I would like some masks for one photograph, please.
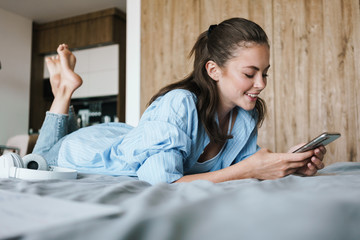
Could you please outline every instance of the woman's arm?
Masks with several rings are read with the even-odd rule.
[[[189,175],[184,176],[176,181],[174,182],[188,182],[196,180],[208,180],[216,183],[225,181],[249,178],[253,178],[265,180],[266,179],[277,179],[296,172],[307,164],[309,160],[314,154],[314,150],[301,153],[273,153],[267,149],[261,149],[250,157],[240,162],[223,169],[211,172]]]

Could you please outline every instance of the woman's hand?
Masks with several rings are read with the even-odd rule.
[[[274,153],[267,149],[260,149],[259,151],[244,161],[247,161],[251,166],[251,177],[259,179],[275,179],[283,177],[296,172],[301,171],[298,173],[307,173],[309,174],[313,172],[313,168],[307,169],[307,164],[314,154],[315,154],[313,150],[302,153]],[[315,162],[318,167],[318,158],[317,156]],[[323,156],[322,154],[318,154],[321,160]]]
[[[321,146],[313,150],[314,154],[308,161],[307,164],[297,170],[295,173],[307,176],[312,176],[316,174],[318,170],[324,168],[324,163],[322,162],[324,157],[326,153],[326,148],[323,146]]]

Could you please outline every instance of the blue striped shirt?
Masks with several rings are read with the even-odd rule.
[[[184,173],[190,170],[196,162],[210,141],[201,122],[198,118],[196,107],[197,98],[194,94],[186,90],[176,89],[155,100],[147,109],[142,116],[137,127],[132,127],[123,123],[114,123],[102,124],[84,128],[70,134],[64,139],[59,151],[58,165],[76,169],[80,172],[113,175],[124,175],[137,177],[152,184],[163,182],[171,183],[182,177]],[[257,139],[256,121],[253,115],[253,111],[246,111],[238,107],[236,119],[231,133],[234,137],[227,141],[217,162],[210,171],[214,171],[227,167],[244,159],[255,153],[259,148],[256,143]]]

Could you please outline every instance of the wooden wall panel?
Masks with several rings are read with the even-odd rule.
[[[332,5],[326,4],[323,5],[324,20],[324,33],[325,63],[325,75],[326,83],[323,92],[325,93],[327,118],[326,127],[330,129],[335,129],[342,133],[342,138],[335,144],[329,147],[330,152],[328,162],[334,162],[340,159],[344,161],[360,161],[359,156],[359,142],[357,142],[360,129],[357,129],[358,124],[356,115],[358,110],[357,107],[360,103],[355,101],[358,89],[356,89],[356,83],[360,80],[358,72],[359,65],[355,65],[356,61],[360,56],[355,54],[355,45],[358,49],[360,36],[359,33],[360,24],[359,17],[359,1],[341,0],[343,1],[332,1]]]
[[[291,146],[305,140],[309,140],[323,131],[339,131],[343,136],[335,143],[328,146],[328,154],[325,160],[326,165],[338,161],[358,161],[359,141],[358,107],[360,103],[356,97],[356,87],[359,81],[359,74],[355,64],[360,55],[354,55],[355,49],[359,49],[359,1],[334,0],[330,3],[314,0],[301,0],[286,2],[282,0],[274,0],[274,39],[275,86],[276,150],[280,152],[285,151]]]
[[[274,59],[275,105],[276,130],[275,139],[277,148],[276,151],[285,152],[293,145],[306,140],[309,134],[309,125],[308,121],[310,113],[308,108],[309,104],[308,99],[308,81],[305,74],[309,64],[308,59],[308,53],[309,39],[307,33],[305,0],[290,1],[285,4],[283,0],[274,0],[274,35],[273,41],[274,53]]]
[[[154,1],[142,0],[142,110],[145,110],[144,104],[161,86],[177,80],[191,67],[185,57],[200,33],[206,30],[210,25],[231,17],[243,17],[255,21],[265,29],[271,42],[271,69],[267,87],[262,95],[268,105],[268,116],[263,126],[259,131],[259,145],[282,153],[295,144],[309,140],[323,131],[339,131],[343,136],[328,147],[328,154],[325,161],[327,165],[336,161],[360,161],[360,95],[358,91],[360,83],[360,2],[356,0],[295,0],[291,1],[283,0],[206,0],[172,1],[158,0]],[[191,26],[186,29],[191,32],[185,34],[182,30],[185,26]]]
[[[307,44],[305,22],[305,10],[304,1],[293,1],[283,5],[280,1],[274,1],[274,25],[277,26],[274,30],[274,70],[275,92],[276,97],[275,102],[275,106],[276,132],[275,139],[277,146],[277,151],[287,151],[289,147],[295,143],[303,141],[307,138],[308,132],[308,126],[307,121],[309,113],[307,110],[308,103],[306,94],[308,82],[304,80],[304,70],[307,65],[305,48]]]
[[[237,1],[229,0],[200,0],[201,16],[201,27],[202,31],[206,31],[211,24],[217,24],[229,18],[238,17],[249,18],[249,10],[250,6],[249,1],[251,0],[241,0]]]
[[[355,81],[354,88],[355,92],[355,96],[353,100],[355,101],[355,105],[353,110],[355,113],[355,123],[356,127],[353,131],[355,132],[356,136],[355,141],[350,144],[356,148],[356,155],[351,159],[354,161],[360,161],[360,123],[360,94],[358,90],[360,89],[360,1],[357,3],[355,0],[351,2],[351,7],[353,10],[352,18],[353,28],[353,45],[354,51],[353,49],[354,56],[355,78],[349,81]]]
[[[141,112],[145,111],[146,105],[152,96],[162,87],[170,83],[180,80],[190,73],[192,66],[192,62],[187,57],[197,38],[199,31],[199,3],[195,0],[142,0],[141,5],[142,22],[141,35]]]
[[[298,143],[304,140],[308,140],[323,131],[334,131],[337,129],[326,129],[326,109],[323,107],[327,104],[322,89],[324,89],[326,82],[324,74],[325,69],[324,50],[324,32],[323,25],[324,21],[323,14],[318,14],[322,12],[322,1],[314,0],[310,1],[305,1],[305,20],[307,45],[303,51],[306,52],[306,69],[304,69],[304,76],[302,80],[308,82],[307,89],[303,90],[307,92],[308,104],[306,110],[309,112],[307,121],[308,123],[308,131],[306,136],[303,140],[299,139],[296,139]]]

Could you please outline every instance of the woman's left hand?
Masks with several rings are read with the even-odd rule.
[[[307,176],[312,176],[316,174],[318,170],[324,168],[324,163],[322,162],[326,153],[326,148],[323,146],[317,147],[319,148],[314,149],[314,155],[310,158],[308,163],[302,167],[298,169],[295,173]]]

